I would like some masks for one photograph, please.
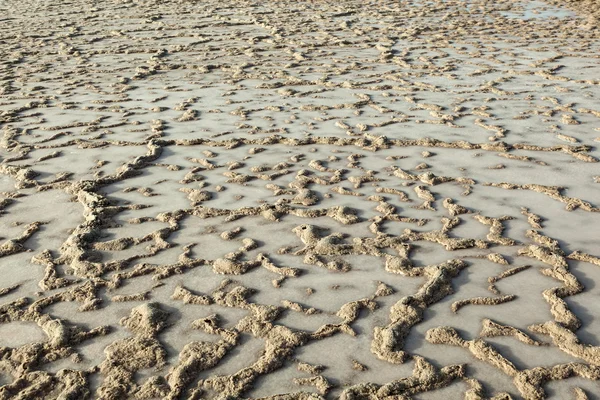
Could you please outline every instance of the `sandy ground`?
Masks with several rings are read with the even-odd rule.
[[[0,9],[0,399],[470,399],[600,399],[600,51],[599,4],[596,0],[272,1],[82,1],[3,0]]]

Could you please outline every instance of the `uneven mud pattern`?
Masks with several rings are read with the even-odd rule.
[[[5,1],[0,7],[0,399],[470,399],[597,399],[600,392],[600,245],[600,100],[600,5],[597,0],[271,1]]]

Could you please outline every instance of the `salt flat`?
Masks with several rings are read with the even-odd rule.
[[[0,5],[0,320],[0,399],[578,399],[600,399],[600,150],[600,5],[596,0],[272,1],[4,1]]]

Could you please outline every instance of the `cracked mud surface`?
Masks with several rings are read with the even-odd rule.
[[[329,1],[21,1],[0,2],[0,361],[0,399],[498,399],[599,399],[600,387],[600,245],[600,5],[597,0]]]

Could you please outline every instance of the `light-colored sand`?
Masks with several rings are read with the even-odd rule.
[[[0,399],[448,399],[599,399],[600,390],[600,150],[600,4],[597,0],[271,1],[4,1],[0,8]]]

